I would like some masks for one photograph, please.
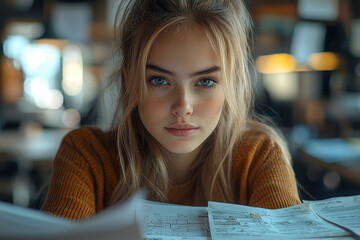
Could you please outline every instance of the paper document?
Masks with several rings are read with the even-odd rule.
[[[193,239],[210,239],[210,233],[208,221],[207,207],[198,207],[169,204],[163,204],[149,201],[145,201],[142,206],[140,219],[143,236],[146,239],[161,239],[165,240],[172,239],[184,239],[188,240]]]
[[[345,236],[349,236],[349,233],[325,221],[313,213],[308,203],[299,204],[291,207],[273,210],[239,205],[213,202],[209,202],[208,206],[209,218],[212,239],[237,239],[241,238],[246,239],[296,239],[315,238]]]
[[[104,210],[93,216],[85,220],[79,221],[73,221],[53,216],[37,210],[22,207],[3,202],[0,202],[0,239],[17,239],[28,240],[32,239],[41,240],[50,239],[54,240],[67,239],[82,240],[103,239],[112,240],[119,239],[119,235],[123,239],[141,239],[141,235],[139,225],[136,219],[136,210],[141,202],[140,192],[119,206],[115,206]]]
[[[308,201],[312,209],[320,216],[324,218],[329,221],[352,230],[352,231],[358,235],[360,235],[360,194],[355,196],[343,197],[338,197],[324,200],[312,201]]]
[[[110,207],[85,220],[79,221],[73,221],[53,216],[40,211],[16,206],[8,203],[0,202],[0,239],[43,240],[47,239],[56,240],[87,240],[100,239],[113,240],[117,239],[126,240],[130,239],[167,240],[196,240],[219,239],[223,240],[238,239],[303,239],[340,240],[355,239],[360,240],[360,195],[347,197],[340,197],[315,201],[307,201],[301,204],[281,209],[267,209],[234,204],[214,202],[208,202],[208,207],[198,207],[170,204],[148,201],[143,199],[143,194],[139,192],[129,199],[117,206]]]

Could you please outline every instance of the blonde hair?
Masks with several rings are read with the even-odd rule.
[[[252,22],[245,5],[241,0],[127,0],[121,2],[116,17],[117,21],[115,27],[116,46],[119,64],[112,76],[114,82],[121,83],[119,103],[113,123],[117,126],[117,134],[119,157],[122,175],[112,197],[112,203],[121,201],[140,188],[146,188],[149,200],[166,201],[167,197],[167,190],[170,183],[166,158],[157,141],[147,132],[140,119],[137,108],[144,100],[146,96],[145,72],[147,57],[154,42],[159,34],[165,29],[175,26],[181,27],[190,24],[196,24],[203,28],[211,44],[221,57],[221,67],[224,71],[225,87],[225,101],[222,114],[217,127],[204,143],[193,170],[199,172],[202,192],[197,193],[201,199],[205,200],[234,202],[235,198],[230,181],[233,151],[247,129],[256,129],[269,135],[282,151],[284,160],[290,165],[290,157],[283,139],[275,129],[255,119],[253,112],[253,96],[249,65],[251,60],[248,42],[252,27]]]

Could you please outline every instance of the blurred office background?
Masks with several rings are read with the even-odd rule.
[[[111,92],[103,91],[109,71],[109,55],[112,51],[113,23],[117,0],[0,0],[0,200],[28,207],[51,174],[52,161],[63,136],[72,129],[85,125],[96,125],[106,129],[109,125],[112,111]],[[256,110],[260,113],[271,117],[282,130],[289,143],[301,195],[305,199],[321,199],[335,196],[360,194],[360,0],[246,0],[255,23],[253,47],[254,67],[254,76],[256,87]]]

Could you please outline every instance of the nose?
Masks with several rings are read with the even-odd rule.
[[[174,101],[171,108],[172,108],[171,111],[174,116],[183,118],[192,115],[193,111],[192,100],[191,94],[187,90],[183,89],[178,89],[176,93],[175,95],[174,93]]]

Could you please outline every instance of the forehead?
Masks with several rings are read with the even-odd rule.
[[[164,30],[159,34],[150,50],[147,61],[148,64],[156,64],[165,65],[169,68],[175,68],[180,65],[188,69],[199,70],[193,68],[205,68],[211,66],[220,66],[220,61],[218,53],[214,49],[210,42],[206,33],[201,27],[195,24],[187,24],[189,25],[178,27],[174,26]]]

